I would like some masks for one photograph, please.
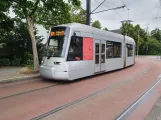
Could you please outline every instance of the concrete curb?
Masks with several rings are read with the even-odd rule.
[[[35,78],[40,78],[40,77],[39,73],[38,75],[34,75],[28,76],[17,77],[6,79],[0,80],[0,84],[3,84],[15,82],[19,81],[24,80]]]

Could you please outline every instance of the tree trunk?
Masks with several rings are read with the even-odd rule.
[[[33,23],[30,17],[28,16],[26,16],[27,28],[31,39],[32,45],[33,56],[34,66],[34,72],[38,72],[39,70],[39,63],[37,50],[37,46],[35,36],[34,34]]]

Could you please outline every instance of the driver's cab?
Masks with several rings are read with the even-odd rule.
[[[83,57],[82,52],[82,37],[74,36],[71,28],[69,27],[60,26],[52,28],[51,29],[50,34],[44,52],[44,54],[40,68],[40,74],[45,77],[50,78],[56,78],[52,75],[56,74],[57,72],[67,72],[68,70],[68,62],[71,61],[77,61],[82,60]],[[63,77],[62,79],[64,79]],[[66,74],[68,73],[65,73]]]

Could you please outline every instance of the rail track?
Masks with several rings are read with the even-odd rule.
[[[131,113],[138,107],[136,106],[139,106],[149,95],[154,88],[160,83],[161,79],[161,75],[160,75],[154,84],[143,93],[137,100],[130,105],[129,106],[129,107],[120,113],[114,120],[125,120],[130,114]]]
[[[27,84],[28,83],[32,83],[36,81],[40,81],[40,79],[36,78],[33,79],[35,80],[27,80],[21,81],[17,81],[10,83],[2,83],[2,87],[1,85],[0,88],[4,88],[11,87],[19,85]]]
[[[33,89],[22,92],[14,94],[3,96],[5,97],[0,97],[0,100],[3,100],[4,99],[13,97],[25,94],[37,91],[39,91],[53,87],[63,84],[65,83],[62,82],[60,83],[53,84],[53,83],[50,85],[43,87],[35,89]],[[0,88],[9,87],[11,87],[19,85],[26,84],[26,82],[25,83],[21,83],[7,86],[1,87]],[[36,81],[31,81],[27,82],[27,83],[31,83],[39,81],[40,80],[34,80]]]
[[[30,119],[33,120],[39,120],[44,118],[57,112],[69,107],[78,103],[91,97],[95,96],[104,92],[112,89],[129,81],[134,79],[135,78],[136,78],[144,74],[151,69],[153,65],[151,64],[147,69],[139,73],[132,77],[130,77],[130,78],[117,83],[112,85],[99,90],[88,95],[84,97],[80,98],[76,100],[61,106],[53,109],[54,110],[51,110],[45,113],[35,117],[35,118]]]

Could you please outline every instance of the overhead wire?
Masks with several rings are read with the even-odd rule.
[[[153,18],[145,24],[147,26],[155,19],[157,18],[161,10],[161,8],[160,8],[156,16],[156,17]],[[98,6],[99,7],[102,5],[107,7],[110,8],[109,6],[102,4],[107,0],[105,0],[102,2],[101,3],[97,1],[98,0],[94,0],[99,3],[100,3],[92,12],[94,12],[97,8],[98,10]],[[125,4],[125,7],[128,11],[128,20],[129,18],[129,10],[130,10],[127,6],[123,0],[119,0],[121,1],[124,6]],[[114,8],[115,13],[120,17],[122,18],[122,17]],[[159,0],[160,4],[161,7],[161,0]],[[135,2],[134,4],[138,2],[140,1]]]
[[[144,0],[138,0],[133,2],[129,5],[128,6],[138,4],[136,3],[141,2]],[[119,0],[123,3],[121,4],[125,4],[126,3],[122,0]],[[130,9],[129,8],[129,6],[128,8],[126,4],[126,9],[127,9],[132,10]],[[133,8],[133,9],[137,10],[134,8]],[[139,5],[137,5],[137,6],[138,6]]]
[[[91,13],[92,13],[100,7],[106,0],[105,0],[99,4]]]
[[[128,11],[128,20],[129,18],[129,10],[130,10],[127,6],[123,0],[119,0],[121,1],[124,6],[125,4],[125,7]]]
[[[114,11],[115,13],[122,18],[122,17],[115,9]]]
[[[127,10],[129,10],[129,8],[128,8],[123,0],[119,0],[124,4],[122,5],[125,5]]]
[[[145,24],[145,26],[149,26],[150,23],[157,18],[161,10],[161,7],[157,13],[157,15],[150,20]]]
[[[156,18],[157,18],[161,10],[161,8],[160,8],[157,14]]]
[[[122,6],[118,7],[112,8],[105,10],[103,10],[96,12],[90,14],[94,14],[102,12],[111,10],[115,10],[120,9],[125,7],[126,6]]]
[[[115,9],[114,11],[121,19],[122,17]],[[111,8],[107,5],[101,4],[104,6],[108,8]],[[101,3],[99,1],[95,0],[96,2]]]

